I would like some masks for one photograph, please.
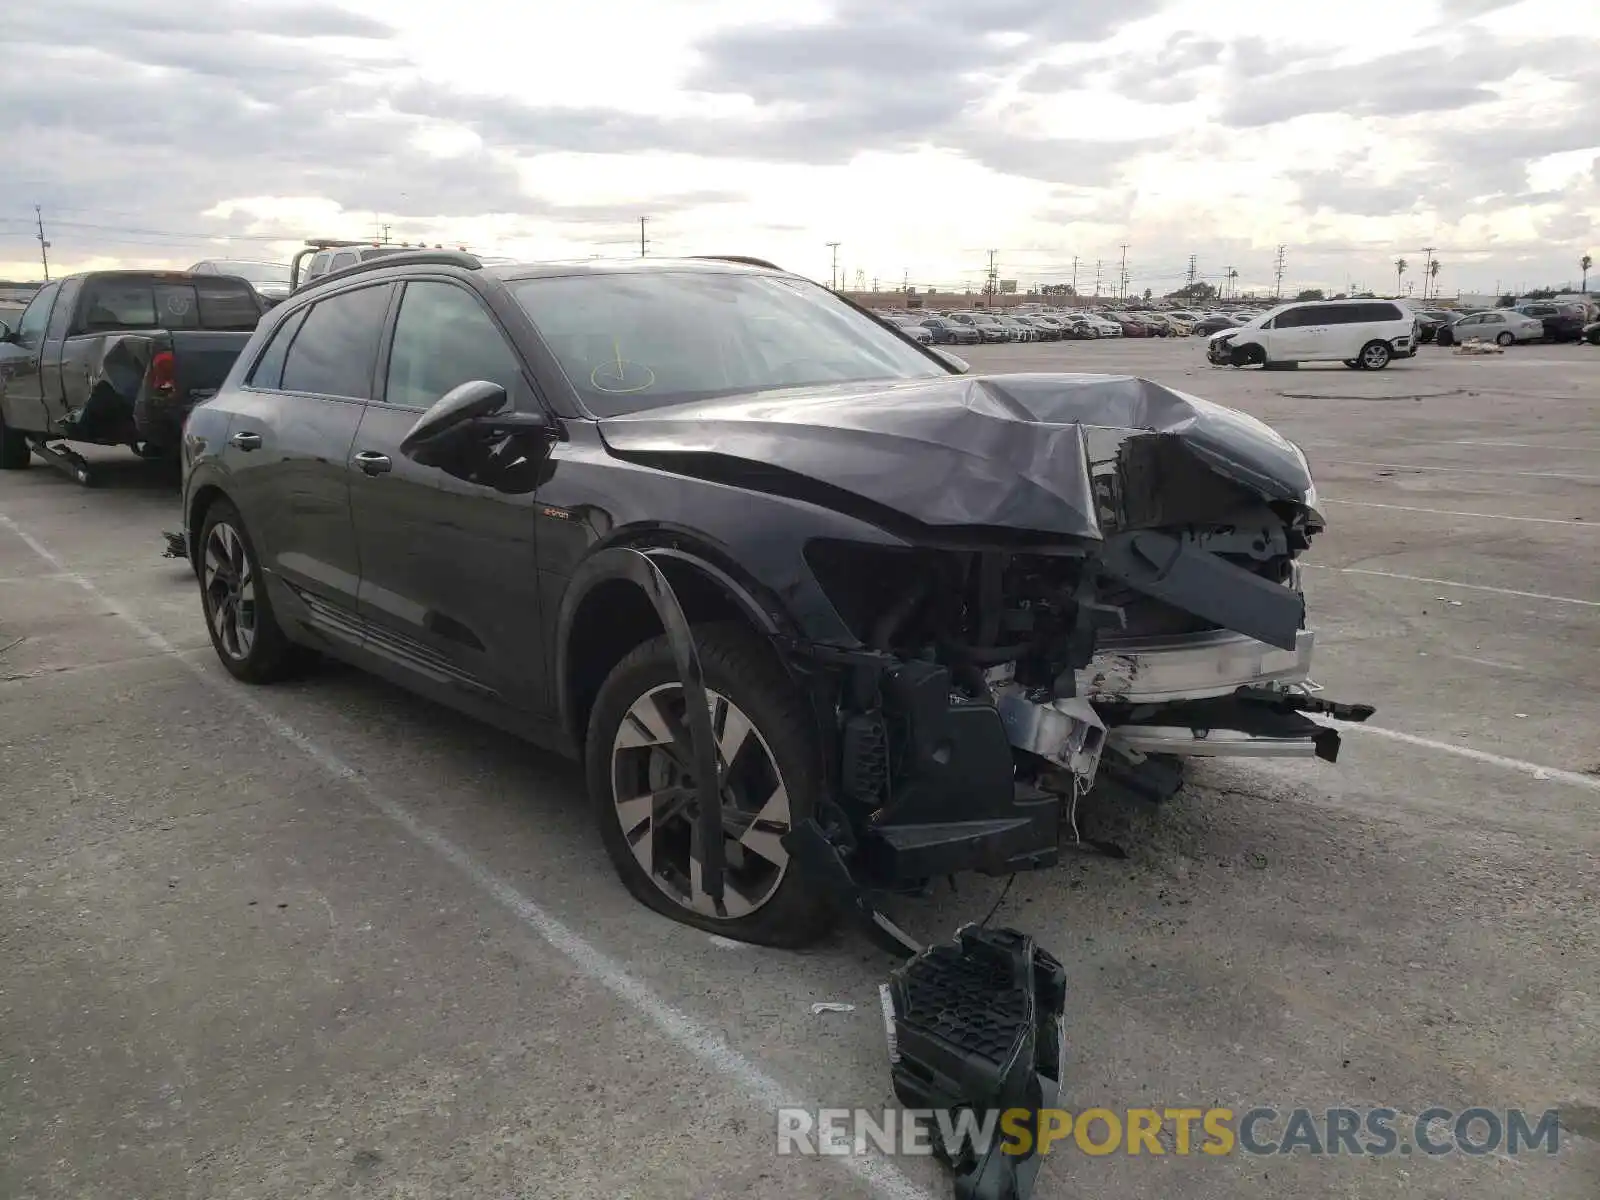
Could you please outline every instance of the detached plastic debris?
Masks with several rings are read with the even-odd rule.
[[[163,536],[166,543],[162,557],[167,558],[188,559],[187,535],[183,532],[164,531]]]
[[[955,942],[929,946],[893,973],[882,995],[895,1095],[907,1107],[950,1111],[971,1110],[981,1123],[986,1113],[1025,1108],[1033,1114],[1027,1124],[1036,1136],[1039,1109],[1057,1107],[1062,1079],[1065,971],[1059,962],[1019,931],[966,925],[957,931]],[[980,1158],[974,1146],[937,1146],[955,1174],[956,1200],[1019,1200],[1031,1194],[1042,1161],[1036,1152],[1025,1155],[1007,1154],[999,1137]]]
[[[814,1002],[810,1006],[811,1015],[816,1015],[829,1012],[848,1013],[855,1011],[856,1006],[852,1003],[842,1002]]]

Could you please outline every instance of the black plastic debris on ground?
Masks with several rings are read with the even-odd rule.
[[[1056,1107],[1061,1089],[1065,974],[1061,964],[1020,931],[966,926],[958,930],[955,941],[928,947],[892,974],[885,993],[893,1084],[897,1098],[908,1108],[972,1112],[981,1121],[989,1111],[1029,1110],[1028,1129],[1036,1135],[1038,1110]],[[1019,1200],[1031,1193],[1042,1159],[1036,1154],[1008,1154],[997,1136],[982,1155],[972,1146],[938,1146],[954,1173],[957,1200]]]

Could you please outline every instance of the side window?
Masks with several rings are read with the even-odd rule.
[[[210,262],[201,262],[194,265],[191,269],[191,274],[217,274],[216,269]]]
[[[282,390],[370,400],[371,382],[379,340],[392,286],[386,283],[333,295],[312,306],[290,348],[282,374]]]
[[[62,340],[69,334],[76,304],[83,282],[82,277],[72,277],[62,281],[60,291],[48,325],[46,336],[48,340]]]
[[[233,278],[220,277],[194,281],[193,287],[198,303],[198,323],[201,328],[213,330],[253,330],[259,322],[262,310],[253,288],[247,282]]]
[[[330,255],[325,252],[320,252],[309,257],[302,278],[303,282],[317,278],[326,272]]]
[[[391,405],[426,409],[454,387],[469,381],[486,380],[500,384],[513,396],[521,374],[517,358],[500,330],[474,296],[461,287],[439,282],[411,282],[406,285],[391,346],[384,400]]]
[[[1383,303],[1370,303],[1353,306],[1360,314],[1354,319],[1366,322],[1385,322],[1403,320],[1404,316],[1395,305]]]
[[[60,283],[50,283],[35,294],[20,318],[16,340],[19,344],[33,350],[42,344],[53,302],[60,287]]]
[[[1314,316],[1314,310],[1303,308],[1291,308],[1279,314],[1273,323],[1275,328],[1279,329],[1296,328],[1311,324]]]
[[[157,317],[153,287],[149,279],[120,279],[113,276],[91,280],[86,288],[82,326],[86,332],[127,329],[147,329],[160,327]]]
[[[339,270],[355,264],[358,256],[352,251],[344,251],[334,255],[329,268],[330,272]]]
[[[308,310],[303,308],[290,316],[280,324],[252,370],[248,380],[249,386],[276,391],[281,386],[283,370],[290,345]]]

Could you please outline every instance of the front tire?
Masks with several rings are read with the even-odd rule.
[[[697,805],[687,757],[674,745],[674,732],[687,742],[683,691],[666,636],[636,646],[611,672],[598,694],[588,723],[585,754],[591,806],[609,857],[630,894],[649,908],[676,921],[740,941],[790,948],[811,944],[828,931],[835,917],[832,907],[780,844],[782,834],[814,814],[825,783],[815,722],[806,699],[762,640],[740,624],[718,623],[693,627],[718,744],[726,864],[723,912],[719,913],[701,888],[694,844]]]
[[[290,641],[275,619],[255,549],[234,505],[221,498],[210,506],[202,523],[197,554],[202,605],[210,638],[221,662],[234,677],[249,683],[269,683],[297,673],[310,654]]]
[[[30,465],[31,457],[30,449],[22,433],[7,426],[2,412],[0,414],[0,470],[18,470],[26,468]]]
[[[1508,331],[1504,331],[1496,336],[1496,343],[1502,347],[1509,347],[1514,343],[1515,339],[1514,335]]]
[[[1369,370],[1381,370],[1388,366],[1392,358],[1392,349],[1386,342],[1375,340],[1366,344],[1362,349],[1358,359],[1361,368]]]

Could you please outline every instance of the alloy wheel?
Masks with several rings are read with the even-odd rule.
[[[236,662],[248,658],[255,641],[257,626],[256,581],[252,562],[239,532],[227,522],[218,522],[210,528],[204,549],[203,564],[203,591],[208,618],[220,649]]]
[[[1388,363],[1390,354],[1387,348],[1379,344],[1374,343],[1367,346],[1362,352],[1361,361],[1362,365],[1368,369],[1380,369]]]
[[[710,689],[706,691],[717,749],[725,869],[722,907],[720,912],[703,886],[699,807],[682,685],[670,682],[653,688],[633,702],[617,729],[612,748],[612,793],[620,829],[638,864],[662,892],[678,904],[709,917],[732,920],[749,915],[764,906],[778,890],[790,860],[780,841],[791,825],[789,794],[769,745],[747,715],[726,697]]]

